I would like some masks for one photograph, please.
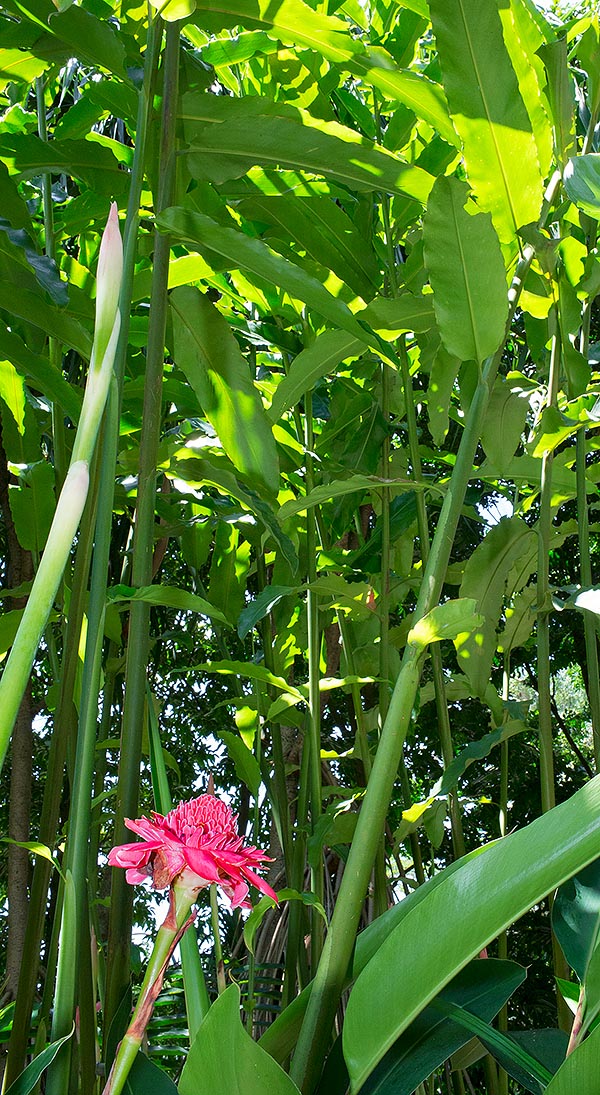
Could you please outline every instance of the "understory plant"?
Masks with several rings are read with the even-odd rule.
[[[532,0],[349,0],[323,6],[304,0],[173,0],[148,6],[127,0],[6,0],[0,12],[0,577],[0,773],[6,854],[0,943],[7,966],[1,1008],[5,1093],[280,1095],[594,1094],[597,1088],[600,763],[598,532],[600,113],[600,24],[593,4],[539,6]],[[167,892],[166,915],[137,883]]]

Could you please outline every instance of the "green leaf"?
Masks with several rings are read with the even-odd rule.
[[[45,60],[34,56],[28,51],[19,49],[0,49],[0,90],[4,90],[7,84],[13,82],[23,82],[29,85],[44,72],[49,63]]]
[[[360,319],[369,324],[372,329],[378,332],[385,341],[393,341],[401,334],[407,332],[419,333],[428,331],[436,326],[432,295],[417,296],[407,291],[394,298],[377,297],[362,311],[357,314]]]
[[[272,1095],[298,1095],[298,1088],[280,1067],[245,1031],[240,1021],[240,993],[237,985],[231,985],[212,1005],[189,1051],[178,1086],[179,1095],[238,1095],[264,1095],[267,1091]]]
[[[246,593],[246,577],[250,564],[250,544],[246,540],[241,540],[238,528],[225,521],[218,521],[216,530],[209,575],[208,596],[223,614],[231,626],[235,625],[244,606]]]
[[[51,851],[46,845],[35,841],[29,841],[25,842],[13,840],[12,838],[6,838],[2,837],[2,842],[14,845],[24,849],[37,856],[44,858],[49,862],[61,873],[60,868]]]
[[[43,393],[50,401],[58,404],[76,422],[80,416],[81,396],[63,377],[61,372],[45,358],[32,352],[17,335],[0,322],[0,337],[3,353],[24,376],[29,379],[31,387]]]
[[[276,494],[280,482],[277,450],[258,390],[252,380],[248,363],[244,358],[227,322],[211,301],[196,288],[188,286],[175,289],[170,297],[173,320],[175,363],[182,369],[198,398],[202,410],[213,426],[226,453],[240,473],[272,494]]]
[[[598,1062],[600,1050],[600,1026],[598,1026],[565,1060],[545,1090],[545,1095],[596,1095],[598,1088]]]
[[[580,209],[589,216],[600,221],[600,153],[592,153],[574,157],[569,160],[564,169],[563,176],[564,187],[569,198]]]
[[[200,663],[192,668],[197,671],[201,670],[212,673],[241,676],[290,693],[297,697],[297,702],[301,702],[304,698],[301,692],[289,683],[285,679],[274,674],[264,667],[253,663],[231,660],[223,660]]]
[[[186,611],[196,612],[216,620],[220,623],[227,625],[228,621],[220,611],[203,598],[199,596],[173,586],[154,585],[135,588],[122,585],[117,585],[107,589],[107,601],[111,603],[136,600]]]
[[[439,784],[436,788],[436,794],[446,794],[455,786],[460,778],[469,767],[478,760],[485,758],[497,745],[524,731],[527,726],[522,722],[516,719],[508,721],[498,728],[484,735],[478,741],[472,742],[463,749],[450,763],[445,769],[444,774]]]
[[[534,1095],[542,1095],[548,1082],[551,1078],[551,1074],[547,1068],[528,1053],[522,1045],[512,1040],[511,1036],[493,1028],[474,1015],[457,1005],[438,998],[432,1002],[432,1006],[463,1026],[466,1030],[479,1037],[482,1042],[499,1061],[509,1074],[516,1075],[523,1086]]]
[[[476,212],[476,208],[468,198],[468,186],[457,179],[440,177],[434,185],[424,223],[424,253],[433,291],[433,305],[443,344],[448,352],[462,360],[474,360],[481,363],[498,349],[504,339],[508,308],[505,268],[498,240],[488,214]]]
[[[248,603],[239,616],[237,631],[240,639],[243,640],[256,625],[285,597],[299,592],[302,587],[296,587],[269,585],[259,593],[257,597]]]
[[[407,643],[419,646],[424,650],[430,643],[455,638],[462,633],[470,633],[481,625],[481,618],[475,611],[477,606],[474,598],[463,597],[437,606],[419,620],[409,633]]]
[[[24,382],[10,361],[0,361],[0,396],[9,408],[14,418],[20,433],[24,433],[25,397]]]
[[[286,502],[279,511],[280,520],[285,521],[296,514],[303,512],[336,498],[360,491],[376,492],[386,487],[392,494],[397,492],[414,491],[415,485],[412,480],[404,479],[384,479],[374,476],[354,475],[346,479],[333,481],[329,483],[322,484],[310,491],[308,495]]]
[[[469,1040],[469,1033],[450,1018],[441,1016],[434,1006],[429,1005],[390,1049],[361,1089],[361,1095],[409,1095],[446,1060]],[[489,959],[478,959],[471,962],[442,992],[439,999],[459,1006],[488,1023],[527,976],[525,969],[515,963]]]
[[[475,695],[483,697],[490,679],[490,670],[496,647],[496,630],[499,621],[507,579],[513,566],[524,554],[530,550],[536,539],[536,534],[519,516],[502,520],[492,528],[470,557],[466,565],[460,589],[460,597],[473,597],[483,618],[482,626],[473,633],[457,636],[456,643],[459,665],[470,681]]]
[[[600,777],[596,777],[572,798],[525,827],[492,846],[451,875],[441,880],[389,935],[356,982],[347,1011],[344,1032],[345,1053],[353,1085],[357,1090],[401,1033],[454,976],[496,936],[552,890],[596,858],[600,833]],[[465,897],[468,893],[468,913],[465,917]],[[406,955],[411,954],[411,961],[407,966]]]
[[[267,895],[263,895],[257,904],[252,910],[244,924],[244,941],[249,951],[254,954],[254,940],[258,929],[269,909],[277,907],[275,901]],[[300,892],[289,888],[285,888],[277,892],[279,905],[286,901],[298,900],[307,906],[316,910],[327,924],[326,912],[314,893],[310,892]]]
[[[125,48],[120,34],[106,18],[100,18],[78,6],[73,5],[68,11],[58,14],[55,5],[49,0],[7,0],[3,6],[21,18],[25,18],[38,27],[43,27],[51,37],[66,44],[70,50],[67,56],[74,56],[94,66],[102,66],[122,78],[125,76]],[[130,58],[130,64],[134,61],[135,55]]]
[[[552,912],[552,926],[569,966],[573,969],[582,984],[585,980],[589,963],[597,944],[600,925],[600,859],[597,859],[560,887],[555,897]]]
[[[509,464],[520,443],[529,409],[530,392],[514,391],[510,382],[504,377],[498,376],[491,393],[485,420],[482,431],[481,441],[486,454],[500,470]]]
[[[250,166],[285,167],[323,175],[353,189],[371,191],[380,189],[414,198],[422,203],[426,202],[434,178],[420,168],[405,163],[392,153],[336,122],[328,122],[294,106],[281,102],[271,103],[262,95],[239,98],[191,93],[184,96],[182,109],[186,138],[189,143],[188,161],[192,175],[219,183],[246,174]],[[252,141],[247,140],[249,131],[253,134]]]
[[[169,232],[174,238],[186,241],[201,250],[206,248],[224,257],[230,269],[246,271],[278,286],[360,340],[366,341],[368,337],[343,301],[333,296],[318,280],[290,261],[282,257],[258,240],[251,239],[239,231],[221,225],[207,216],[181,208],[174,207],[166,210],[157,219],[157,224],[162,231]]]
[[[47,303],[41,291],[37,292],[22,288],[16,294],[12,286],[0,284],[0,309],[39,328],[59,341],[74,349],[85,359],[89,361],[92,341],[90,335],[77,319]],[[9,351],[4,351],[9,356]]]
[[[176,1095],[177,1089],[173,1081],[167,1074],[140,1051],[134,1061],[124,1086],[124,1095],[149,1095],[150,1091],[154,1095]]]
[[[233,761],[238,778],[244,783],[254,798],[257,798],[262,780],[260,767],[254,755],[239,736],[227,731],[219,731],[218,736],[225,744],[230,757]]]
[[[452,118],[462,141],[468,177],[481,208],[491,213],[496,232],[503,243],[512,243],[520,227],[538,220],[543,194],[543,183],[532,125],[520,92],[518,80],[505,45],[502,26],[496,2],[481,4],[480,0],[430,0],[431,16],[446,93]]]
[[[4,161],[10,172],[19,181],[41,174],[65,173],[83,181],[96,192],[105,196],[107,200],[114,194],[123,194],[127,185],[127,173],[120,170],[119,162],[109,147],[101,147],[96,140],[53,140],[46,143],[33,134],[1,134],[0,139],[0,160]]]
[[[43,1073],[54,1060],[62,1046],[71,1038],[75,1030],[75,1022],[68,1034],[52,1043],[41,1052],[34,1059],[8,1088],[5,1095],[28,1095],[36,1086]]]
[[[0,615],[0,657],[8,651],[12,645],[18,630],[23,613],[23,609],[15,609]]]
[[[20,473],[18,486],[9,486],[9,502],[19,544],[26,550],[41,553],[45,545],[55,512],[54,484],[55,478],[54,469],[49,462],[42,460],[29,466]]]

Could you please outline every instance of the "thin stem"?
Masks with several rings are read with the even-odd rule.
[[[218,995],[220,995],[226,990],[226,984],[223,955],[220,933],[220,929],[218,912],[217,889],[216,883],[210,886],[210,898],[211,920],[214,941],[215,961],[216,978]]]

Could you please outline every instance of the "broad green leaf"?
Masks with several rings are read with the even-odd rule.
[[[460,359],[449,353],[441,344],[432,363],[427,394],[427,405],[429,421],[429,426],[435,445],[439,447],[443,444],[449,428],[449,411],[452,394],[461,364]]]
[[[598,1088],[598,1062],[600,1050],[600,1026],[598,1026],[565,1060],[545,1090],[545,1095],[596,1095]]]
[[[57,368],[46,358],[32,352],[18,335],[8,329],[5,324],[0,323],[0,338],[4,354],[12,363],[30,382],[30,387],[43,393],[50,401],[58,404],[74,421],[78,421],[81,405],[81,395],[67,382]]]
[[[307,847],[307,859],[309,864],[313,869],[317,869],[322,860],[324,846],[332,847],[339,844],[351,844],[358,818],[357,812],[349,810],[337,802],[328,807],[318,820],[308,840]]]
[[[258,594],[256,598],[249,602],[240,614],[238,622],[238,633],[239,637],[242,641],[256,625],[285,597],[299,592],[302,587],[296,587],[269,585]]]
[[[566,802],[496,844],[452,874],[442,879],[388,936],[357,981],[350,997],[344,1028],[344,1049],[353,1085],[357,1090],[401,1033],[454,976],[496,936],[552,890],[596,858],[600,833],[600,777],[596,777]]]
[[[385,341],[393,341],[401,334],[407,332],[422,333],[435,327],[435,317],[432,295],[418,296],[407,291],[394,298],[377,297],[361,312],[357,313],[358,317],[379,333]]]
[[[48,66],[48,62],[25,50],[17,49],[0,49],[0,90],[4,90],[7,84],[13,82],[23,82],[29,85],[39,76],[43,73]]]
[[[232,270],[238,269],[247,271],[279,286],[297,299],[303,301],[337,326],[342,328],[358,339],[367,341],[368,337],[343,301],[335,297],[315,278],[287,259],[283,258],[259,240],[251,239],[239,231],[222,226],[207,216],[181,208],[173,207],[161,213],[157,220],[158,227],[175,238],[186,241],[201,250],[206,248],[224,257]]]
[[[264,410],[259,392],[253,382],[248,363],[243,356],[227,322],[210,300],[194,287],[175,288],[170,297],[173,319],[175,363],[182,369],[198,398],[202,410],[213,426],[229,458],[240,473],[272,494],[277,492],[279,481],[278,455],[272,432]]]
[[[516,74],[504,42],[502,25],[496,3],[477,0],[430,0],[430,11],[446,93],[452,118],[462,141],[468,177],[481,208],[491,213],[500,242],[512,244],[520,227],[538,220],[543,194],[543,183],[532,125],[521,95]]]
[[[91,337],[79,321],[65,312],[46,302],[41,291],[37,292],[21,288],[17,294],[10,285],[0,284],[0,309],[41,329],[61,342],[74,349],[85,359],[89,360],[92,342]],[[5,350],[6,356],[10,356],[9,351]]]
[[[504,613],[506,622],[503,630],[497,636],[497,649],[502,653],[507,653],[521,645],[525,644],[532,632],[535,621],[535,607],[537,599],[537,587],[533,585],[527,587],[517,595],[510,606],[505,608]]]
[[[425,649],[430,643],[454,638],[463,633],[470,633],[481,625],[481,617],[476,611],[477,603],[475,599],[467,597],[462,597],[457,600],[452,600],[437,606],[419,620],[409,633],[407,642]]]
[[[34,1089],[43,1073],[53,1061],[62,1047],[72,1036],[75,1030],[75,1022],[69,1033],[48,1046],[37,1055],[6,1091],[5,1095],[29,1095]]]
[[[568,68],[568,45],[565,37],[559,37],[555,41],[542,45],[538,52],[545,66],[547,81],[547,94],[551,107],[551,115],[553,124],[555,151],[560,167],[564,166],[568,158],[575,149],[575,112],[576,106],[574,82]]]
[[[433,291],[433,305],[443,344],[448,352],[463,361],[474,360],[481,363],[498,349],[504,339],[508,310],[505,269],[499,243],[488,214],[476,212],[476,208],[468,198],[468,186],[457,179],[441,177],[435,182],[425,218],[424,233],[425,258]]]
[[[266,0],[257,0],[251,12],[243,0],[203,0],[199,5],[199,22],[203,27],[216,28],[241,25],[247,28],[264,28],[285,43],[295,47],[304,46],[317,52],[330,61],[359,76],[363,81],[376,87],[388,99],[402,102],[436,129],[449,143],[455,143],[456,136],[448,115],[448,109],[442,89],[422,74],[397,68],[391,56],[383,48],[368,48],[359,38],[349,34],[347,22],[319,13],[300,0],[283,0],[275,7]]]
[[[277,422],[285,411],[297,404],[306,392],[310,391],[321,377],[333,373],[341,361],[360,356],[366,349],[365,343],[344,331],[336,330],[325,330],[314,342],[295,357],[289,371],[279,384],[276,390],[268,413],[272,422]]]
[[[353,189],[372,191],[380,189],[409,196],[422,203],[426,201],[433,184],[433,177],[421,169],[403,162],[397,156],[336,122],[327,122],[285,102],[271,103],[260,95],[241,98],[190,93],[184,97],[182,108],[186,138],[189,144],[188,161],[192,175],[220,183],[246,173],[250,166],[285,167],[323,175]],[[248,131],[253,133],[253,141],[248,141]]]
[[[24,432],[25,398],[24,381],[10,361],[0,361],[0,396],[11,411],[20,433]]]
[[[218,521],[217,526],[209,575],[208,596],[210,600],[223,614],[231,626],[235,626],[245,604],[246,586],[246,577],[250,564],[250,543],[240,539],[238,528],[224,521]]]
[[[289,240],[300,253],[304,251],[323,267],[333,272],[363,300],[371,300],[381,283],[380,265],[368,240],[356,227],[341,206],[329,197],[317,195],[311,199],[298,198],[295,194],[277,196],[257,196],[240,203],[240,213],[247,219],[266,226],[260,235],[269,239],[282,239],[286,246]]]
[[[257,798],[262,780],[260,767],[254,755],[239,736],[227,731],[219,731],[218,736],[225,744],[230,757],[234,763],[236,774],[240,780],[244,783],[254,798]]]
[[[458,635],[455,642],[459,665],[468,678],[476,696],[483,697],[490,679],[490,667],[496,648],[496,631],[500,616],[507,578],[514,564],[529,550],[536,539],[536,533],[521,518],[513,517],[502,520],[491,529],[467,562],[460,588],[460,597],[474,597],[477,608],[483,618],[482,626],[473,633]]]
[[[533,457],[540,458],[545,454],[553,451],[568,438],[572,436],[585,426],[585,421],[575,422],[559,411],[557,407],[550,406],[544,408],[534,435],[529,445],[528,449]]]
[[[125,1083],[124,1095],[149,1095],[150,1091],[154,1095],[176,1095],[177,1089],[172,1079],[143,1053],[139,1051],[137,1055]]]
[[[99,146],[97,142],[85,140],[55,140],[45,142],[33,134],[2,134],[0,138],[0,158],[7,166],[11,175],[16,176],[16,182],[41,174],[65,173],[83,181],[92,189],[106,197],[108,210],[108,199],[115,194],[123,194],[127,185],[127,176],[119,167],[119,162],[109,148]]]
[[[490,396],[486,417],[482,430],[481,441],[486,454],[500,470],[509,464],[521,441],[529,408],[529,392],[514,391],[510,383],[505,377],[498,376]]]
[[[600,859],[597,859],[560,887],[556,895],[552,911],[552,926],[569,966],[574,970],[581,982],[585,981],[588,965],[598,942],[598,935],[600,927]]]
[[[13,643],[23,615],[23,609],[14,609],[0,615],[0,658],[11,648]]]
[[[99,18],[75,4],[61,14],[57,13],[55,5],[49,0],[6,0],[3,7],[43,29],[53,38],[67,45],[70,50],[67,56],[75,56],[93,66],[102,66],[121,78],[125,78],[125,48],[120,34],[106,18]],[[130,63],[135,59],[135,54],[130,59]]]
[[[222,1095],[259,1095],[298,1095],[298,1090],[292,1080],[280,1067],[245,1031],[240,1020],[240,993],[237,985],[231,985],[212,1005],[190,1049],[178,1085],[179,1095],[214,1095],[217,1091]]]
[[[417,1018],[391,1048],[361,1089],[362,1095],[409,1095],[446,1060],[469,1040],[469,1032],[430,1005]],[[526,977],[525,969],[515,963],[489,959],[476,959],[459,973],[440,995],[441,1001],[458,1005],[486,1022],[490,1021]]]
[[[157,585],[134,588],[123,585],[117,585],[107,589],[107,599],[109,603],[126,602],[136,600],[186,611],[196,612],[216,620],[222,624],[227,625],[227,621],[222,612],[212,605],[205,599],[197,595],[173,586]]]
[[[2,217],[15,229],[28,229],[31,224],[29,212],[25,203],[22,199],[15,182],[11,177],[5,164],[0,161],[0,199],[2,211]]]
[[[600,153],[593,153],[574,157],[568,160],[563,173],[563,180],[566,192],[571,201],[585,213],[595,219],[600,219]]]
[[[545,94],[546,76],[541,58],[537,52],[546,39],[526,0],[512,0],[509,5],[498,4],[498,11],[502,24],[504,41],[517,77],[520,91],[529,117],[536,144],[541,175],[545,178],[549,171],[553,148],[553,137],[549,117],[549,104]]]
[[[14,840],[11,838],[0,838],[2,842],[14,845],[24,849],[37,856],[44,858],[60,871],[57,861],[54,858],[50,849],[45,845],[39,842],[31,841],[26,842]]]
[[[18,486],[9,486],[9,501],[19,544],[25,549],[40,554],[44,547],[55,512],[54,482],[55,478],[54,469],[48,461],[42,460],[29,466],[20,473]]]

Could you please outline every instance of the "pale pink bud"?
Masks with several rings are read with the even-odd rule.
[[[96,279],[96,337],[104,347],[110,338],[117,314],[123,267],[123,250],[118,218],[117,204],[113,202],[101,241]]]

